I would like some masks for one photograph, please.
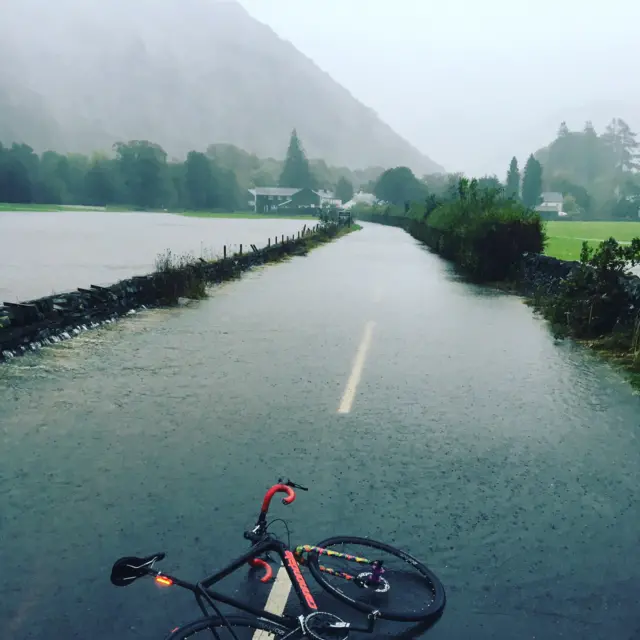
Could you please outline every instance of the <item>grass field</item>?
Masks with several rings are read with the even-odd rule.
[[[20,204],[10,203],[0,203],[0,212],[4,211],[47,212],[70,211],[114,211],[126,212],[134,210],[132,207],[120,206],[109,206],[105,208],[75,205]],[[259,214],[252,212],[222,212],[188,211],[171,211],[170,213],[189,217],[210,218],[237,219],[286,219],[309,220],[316,220],[315,216],[303,215],[297,216],[293,215]]]
[[[52,211],[61,211],[66,209],[63,206],[59,205],[48,205],[26,204],[0,203],[0,211],[43,211],[47,212]]]
[[[32,204],[0,203],[0,211],[7,211],[14,212],[18,211],[33,212],[46,212],[69,211],[130,211],[131,209],[127,207],[115,206],[104,207],[84,205],[67,205],[45,204]]]
[[[640,222],[608,222],[596,221],[592,222],[580,221],[551,221],[546,223],[546,228],[548,239],[545,254],[564,260],[578,260],[583,241],[587,241],[590,245],[595,247],[602,241],[612,237],[621,243],[627,243],[636,237],[640,237]]]
[[[243,219],[284,219],[307,220],[317,220],[316,217],[308,215],[281,215],[273,214],[273,215],[250,212],[218,213],[214,213],[197,211],[185,211],[178,214],[189,217],[210,218]]]

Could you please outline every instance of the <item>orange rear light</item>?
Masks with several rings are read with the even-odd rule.
[[[169,578],[165,576],[161,575],[157,575],[155,578],[155,582],[160,585],[163,586],[171,586],[173,585],[173,581]]]

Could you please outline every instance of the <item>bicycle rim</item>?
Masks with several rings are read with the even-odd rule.
[[[263,619],[238,616],[225,616],[225,620],[217,616],[212,616],[194,621],[172,630],[165,640],[228,640],[282,640],[299,637],[295,629],[290,629],[276,623]]]
[[[338,599],[363,612],[379,611],[381,618],[398,621],[417,622],[440,618],[446,600],[444,588],[439,579],[424,565],[408,554],[389,545],[365,538],[338,535],[317,544],[318,550],[309,551],[308,563],[310,571],[319,584]],[[377,587],[359,585],[358,580],[366,582],[372,575],[374,561],[383,561],[384,572]]]

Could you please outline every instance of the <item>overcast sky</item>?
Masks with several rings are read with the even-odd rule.
[[[511,155],[524,156],[552,139],[562,118],[572,127],[581,128],[585,119],[591,118],[598,129],[614,115],[628,119],[631,125],[640,128],[640,2],[631,0],[413,0],[239,0],[249,12],[291,42],[425,153],[451,171],[462,170],[471,174],[504,173]]]

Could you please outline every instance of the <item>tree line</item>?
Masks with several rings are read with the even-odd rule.
[[[512,158],[504,181],[494,175],[487,175],[476,179],[477,189],[497,189],[510,199],[520,202],[531,209],[541,204],[543,192],[557,192],[563,195],[563,209],[567,214],[584,219],[637,219],[640,208],[640,145],[628,124],[619,118],[614,118],[602,134],[598,134],[589,121],[582,131],[570,131],[565,122],[560,125],[556,139],[547,147],[529,155],[521,171],[516,157]],[[432,196],[440,198],[455,191],[463,174],[429,175],[418,178],[408,167],[397,167],[383,172],[379,178],[366,185],[381,201],[400,206],[416,201],[423,201]]]
[[[512,159],[507,175],[505,186],[506,191],[529,206],[538,205],[542,191],[557,192],[564,196],[563,210],[568,214],[585,219],[637,219],[640,208],[640,147],[636,135],[625,121],[614,117],[601,134],[597,133],[592,123],[587,121],[581,131],[571,131],[565,122],[561,123],[555,140],[548,146],[529,156],[521,178],[516,157]]]
[[[206,152],[190,151],[184,161],[170,160],[161,145],[145,140],[114,143],[112,153],[95,153],[90,156],[75,153],[61,154],[54,151],[46,151],[39,155],[29,145],[17,143],[5,146],[0,143],[0,202],[27,204],[122,206],[144,209],[179,209],[236,211],[246,209],[248,198],[247,189],[256,186],[281,186],[332,190],[344,201],[350,200],[355,189],[350,177],[361,183],[378,175],[383,169],[374,169],[348,173],[346,169],[331,168],[322,161],[309,162],[295,129],[292,133],[285,161],[260,160],[253,155],[230,145],[211,145]]]
[[[184,162],[168,161],[166,152],[158,145],[143,139],[114,144],[112,156],[95,152],[91,157],[80,154],[60,154],[54,151],[46,151],[39,156],[29,145],[15,143],[8,147],[0,146],[0,201],[11,203],[65,204],[101,206],[114,205],[129,206],[141,209],[181,209],[236,210],[244,205],[247,199],[242,192],[232,171],[220,167],[203,153],[191,151]]]
[[[377,180],[370,182],[364,190],[374,194],[379,201],[408,209],[412,203],[425,201],[431,199],[445,200],[457,197],[459,190],[460,180],[466,178],[462,173],[440,174],[430,174],[418,178],[409,167],[394,167],[384,171]],[[493,190],[502,191],[504,186],[496,176],[485,176],[475,179],[474,183],[479,190]]]

